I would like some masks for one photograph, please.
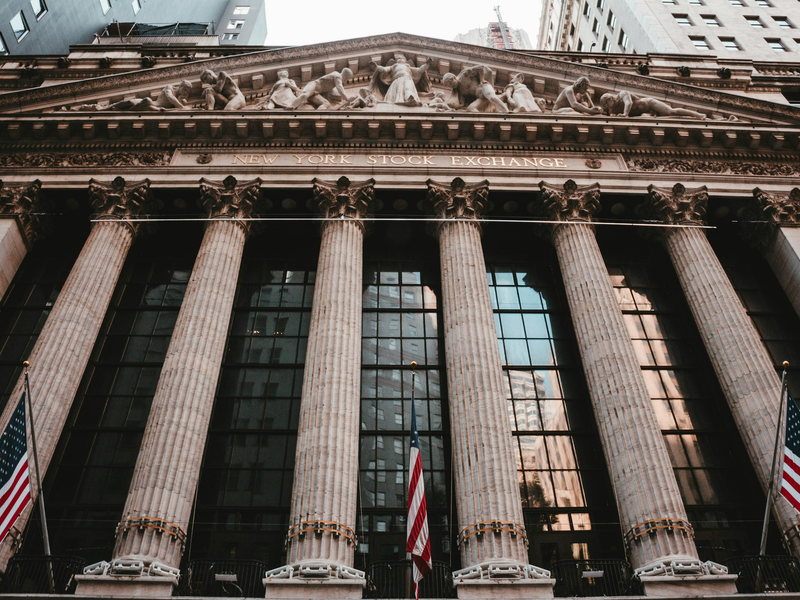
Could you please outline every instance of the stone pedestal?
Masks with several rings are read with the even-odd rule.
[[[334,598],[359,598],[365,581],[363,572],[352,569],[357,541],[355,535],[357,499],[361,364],[361,339],[364,218],[371,208],[374,180],[355,185],[343,176],[336,183],[314,179],[314,196],[325,221],[322,225],[322,236],[309,331],[307,357],[304,371],[287,551],[287,566],[267,573],[266,598],[299,597],[312,591]]]
[[[428,180],[429,196],[436,216],[447,221],[438,224],[442,286],[442,304],[456,500],[459,520],[458,543],[464,568],[453,574],[460,597],[475,597],[490,590],[508,597],[525,597],[534,592],[552,598],[552,582],[548,572],[528,566],[527,539],[524,523],[503,374],[480,236],[479,219],[485,207],[488,194],[488,182],[468,185],[459,178],[446,185]]]
[[[28,359],[31,365],[29,369],[33,418],[35,426],[40,473],[44,477],[92,351],[95,341],[138,226],[125,219],[148,211],[151,207],[148,197],[149,180],[127,186],[121,177],[109,185],[91,180],[90,198],[101,219],[108,219],[95,224],[51,311]],[[33,504],[29,504],[0,546],[0,568],[4,569],[7,562],[16,549],[15,544],[26,524]],[[16,405],[15,401],[8,403],[0,420],[0,430],[6,426]],[[24,381],[21,376],[10,397],[17,400],[23,392]],[[34,500],[39,490],[32,489]]]
[[[734,595],[738,593],[736,583],[738,576],[734,575],[699,575],[665,576],[640,576],[645,596],[664,598],[699,598],[707,596],[721,596]]]
[[[461,600],[491,600],[553,598],[553,590],[556,580],[549,578],[539,579],[513,579],[509,580],[497,579],[489,579],[469,581],[462,581],[454,584],[457,593],[457,597]]]
[[[150,580],[170,580],[177,577],[199,476],[203,452],[226,340],[244,244],[248,233],[248,224],[234,219],[250,216],[261,182],[257,180],[239,186],[232,176],[222,184],[201,180],[202,198],[210,217],[179,313],[153,400],[122,519],[116,529],[116,543],[109,571],[112,580],[95,580],[85,577],[80,581],[76,593],[91,595],[90,590],[102,588],[107,595],[127,596],[135,586],[158,589]],[[119,576],[137,570],[140,577],[132,579]]]
[[[672,578],[678,587],[682,579],[674,577],[681,568],[699,575],[708,571],[698,558],[692,527],[688,521],[672,466],[652,406],[651,400],[591,225],[589,221],[599,204],[599,185],[579,187],[570,180],[561,189],[541,182],[544,204],[550,218],[566,222],[553,228],[552,240],[556,250],[600,437],[609,471],[630,561],[637,573],[656,568]]]
[[[765,493],[769,484],[781,389],[780,379],[756,330],[702,229],[688,226],[702,223],[707,203],[705,188],[686,190],[680,183],[670,190],[650,187],[650,198],[643,210],[667,223],[684,226],[667,228],[661,237],[670,257],[714,369],[758,478]],[[773,504],[773,514],[782,532],[789,538],[795,553],[800,552],[800,539],[796,534],[798,515],[788,503],[780,500]]]
[[[117,576],[101,575],[103,576],[76,575],[75,579],[77,583],[76,596],[111,596],[116,597],[123,596],[129,598],[167,598],[172,596],[173,591],[177,584],[177,580],[165,577]]]
[[[35,213],[39,212],[39,191],[41,187],[41,181],[37,180],[26,186],[12,187],[4,186],[0,180],[0,301],[3,298],[24,257],[37,239],[40,228],[39,216]]]

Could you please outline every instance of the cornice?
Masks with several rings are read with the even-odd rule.
[[[650,92],[656,97],[705,103],[722,112],[734,110],[755,112],[766,118],[800,119],[800,109],[795,107],[640,75],[635,75],[594,66],[538,56],[492,49],[400,33],[388,34],[299,47],[275,49],[218,58],[213,58],[160,68],[139,70],[127,73],[7,93],[0,96],[0,112],[22,112],[26,107],[48,101],[69,102],[89,95],[145,85],[179,81],[185,78],[196,78],[200,70],[207,68],[234,72],[259,67],[269,67],[289,61],[330,61],[333,56],[376,51],[411,50],[455,56],[466,63],[487,63],[513,69],[547,71],[571,81],[586,75],[596,85],[610,89],[627,88]]]

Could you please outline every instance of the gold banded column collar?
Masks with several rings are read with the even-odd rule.
[[[691,538],[694,538],[694,530],[692,525],[686,520],[669,517],[649,520],[634,526],[624,535],[626,544],[629,548],[634,541],[641,542],[641,537],[647,534],[654,535],[660,530],[665,530],[669,532],[675,531],[679,531],[683,532]]]

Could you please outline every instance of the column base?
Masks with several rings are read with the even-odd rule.
[[[661,576],[641,576],[640,579],[642,583],[644,596],[650,596],[671,598],[715,596],[737,595],[736,582],[738,575],[663,575]]]
[[[550,598],[554,597],[553,589],[555,584],[555,579],[500,579],[492,580],[488,579],[454,582],[458,599],[475,600],[512,599],[527,599]]]
[[[366,583],[366,579],[356,580],[328,579],[275,579],[267,578],[263,580],[265,587],[265,598],[279,600],[318,598],[324,598],[328,600],[360,600]]]
[[[79,596],[121,596],[129,598],[164,598],[171,597],[173,590],[176,586],[176,581],[168,577],[159,577],[143,575],[134,576],[90,575],[76,575],[77,586],[75,594]]]

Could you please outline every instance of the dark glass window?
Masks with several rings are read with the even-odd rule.
[[[155,390],[199,244],[199,227],[174,225],[134,245],[128,256],[58,447],[46,480],[49,524],[54,552],[82,556],[89,561],[107,560],[113,548],[115,526],[120,520]],[[178,252],[174,243],[176,237],[183,241]]]
[[[697,533],[697,544],[705,558],[721,562],[733,555],[753,550],[753,534],[758,532],[758,492],[753,493],[741,482],[753,480],[754,476],[731,416],[669,260],[660,248],[618,233],[626,241],[604,247],[609,274],[652,400],[653,406],[689,517]],[[754,482],[750,490],[759,489]]]
[[[303,373],[315,279],[316,255],[285,260],[287,249],[266,248],[265,235],[248,242],[239,277],[227,346],[216,397],[199,485],[191,558],[238,559],[262,560],[274,568],[283,564],[284,542],[288,524]],[[264,256],[277,257],[265,261]]]

